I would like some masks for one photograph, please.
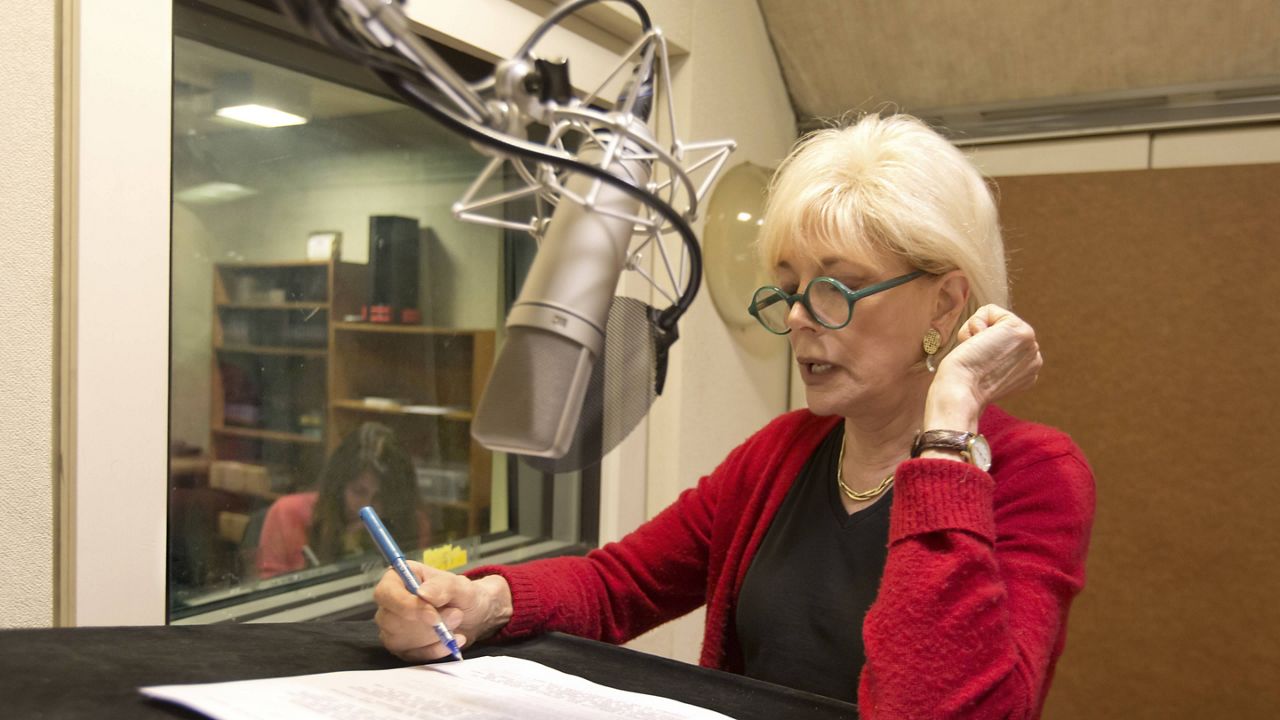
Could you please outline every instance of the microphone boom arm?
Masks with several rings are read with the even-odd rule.
[[[494,76],[473,85],[466,82],[417,33],[397,0],[276,0],[284,12],[329,45],[368,66],[406,102],[494,156],[452,210],[459,220],[530,232],[539,242],[552,209],[563,196],[590,207],[603,182],[640,200],[643,214],[629,217],[640,239],[627,257],[626,268],[642,275],[672,306],[657,313],[659,326],[674,339],[675,324],[690,305],[701,283],[701,252],[690,222],[696,217],[699,204],[735,147],[731,139],[685,144],[673,136],[676,126],[665,37],[651,25],[646,11],[637,0],[621,0],[637,13],[644,32],[597,88],[579,98],[557,98],[547,91],[552,85],[532,59],[535,47],[548,30],[579,9],[600,0],[569,0],[546,17],[524,42],[513,59],[500,63]],[[668,148],[653,141],[643,133],[628,133],[639,99],[653,78],[667,111],[659,116],[674,138]],[[627,147],[643,149],[631,158],[654,162],[654,178],[643,188],[634,187],[606,170],[625,140]],[[640,56],[630,83],[619,98],[616,112],[601,111],[591,106],[636,56]],[[588,163],[566,148],[565,139],[574,133],[589,143],[602,133],[612,133],[601,163]],[[537,215],[527,222],[516,222],[482,212],[530,195],[536,200]],[[527,186],[478,198],[484,186],[509,163]],[[670,290],[644,270],[643,251],[656,246]],[[592,189],[584,196],[574,196],[564,182],[571,172],[592,177]],[[522,131],[530,119],[549,126],[547,143],[529,142]],[[674,269],[661,236],[674,233],[681,239],[681,260]],[[703,182],[695,184],[691,174],[705,171]],[[425,92],[423,81],[440,95]],[[704,155],[684,167],[691,155]]]

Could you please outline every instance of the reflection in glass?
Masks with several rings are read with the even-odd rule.
[[[413,547],[428,547],[431,543],[431,523],[419,498],[413,462],[387,426],[372,421],[364,423],[342,440],[327,462],[315,490],[289,494],[277,499],[266,512],[257,545],[256,560],[257,576],[265,578],[376,551],[360,520],[359,510],[366,505],[373,506],[394,538],[413,538]]]
[[[252,619],[241,603],[337,577],[372,574],[381,564],[350,509],[353,503],[373,503],[407,553],[447,543],[443,556],[476,558],[481,540],[528,535],[577,542],[578,478],[539,477],[509,493],[509,467],[471,440],[468,423],[492,364],[506,301],[524,273],[501,230],[453,221],[449,210],[486,159],[421,115],[387,98],[291,71],[184,38],[175,38],[174,89],[169,549],[170,619],[179,620],[212,608],[228,608],[228,619]],[[395,227],[395,248],[384,257],[377,248],[382,227]]]

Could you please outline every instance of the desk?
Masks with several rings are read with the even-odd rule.
[[[362,622],[135,627],[131,628],[70,628],[0,631],[0,714],[7,718],[195,718],[195,713],[144,698],[135,690],[138,686],[222,681],[404,666],[380,646],[374,624]],[[601,643],[553,633],[510,645],[471,648],[467,656],[499,654],[529,659],[619,689],[651,693],[706,707],[741,720],[857,718],[855,706],[815,695]]]

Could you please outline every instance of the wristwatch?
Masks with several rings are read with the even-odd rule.
[[[926,449],[957,451],[965,462],[972,464],[985,472],[990,469],[992,462],[991,450],[984,436],[975,433],[945,430],[930,430],[917,433],[911,449],[911,458],[917,458]]]

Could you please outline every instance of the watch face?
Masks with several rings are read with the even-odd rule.
[[[984,471],[988,471],[991,467],[992,459],[991,451],[989,445],[986,440],[982,435],[977,435],[972,440],[970,444],[970,452],[973,464]]]

